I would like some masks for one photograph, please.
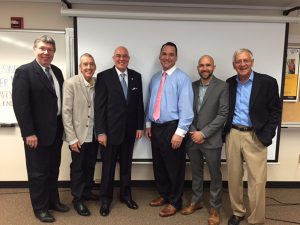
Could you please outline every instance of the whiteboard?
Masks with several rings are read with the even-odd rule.
[[[65,31],[51,31],[29,30],[12,30],[0,29],[0,47],[1,51],[0,58],[0,124],[17,124],[12,105],[12,101],[11,97],[12,93],[12,84],[13,78],[15,71],[19,66],[33,61],[35,57],[33,53],[33,43],[36,38],[46,34],[51,36],[55,40],[56,44],[56,52],[52,63],[59,67],[62,71],[65,76],[67,68],[66,65],[66,44]]]
[[[239,48],[248,48],[253,51],[255,61],[253,67],[255,71],[268,74],[277,79],[280,91],[281,87],[285,34],[285,23],[225,22],[181,21],[155,20],[119,19],[89,18],[77,17],[77,37],[78,57],[85,52],[91,53],[95,58],[97,66],[97,73],[113,66],[112,57],[114,50],[117,46],[123,45],[127,47],[131,57],[129,67],[140,72],[143,80],[144,103],[147,104],[146,97],[149,82],[153,74],[162,69],[158,58],[160,50],[162,44],[168,41],[174,42],[178,48],[178,57],[177,66],[189,74],[193,82],[199,78],[196,67],[199,57],[204,54],[208,54],[214,57],[216,66],[215,75],[221,79],[225,80],[236,73],[232,66],[232,56],[235,50]],[[133,156],[134,160],[142,161],[152,158],[151,153],[150,142],[144,138],[136,142]],[[273,143],[268,149],[268,160],[276,160],[277,146],[277,136],[274,137]],[[223,150],[223,158],[226,157]]]

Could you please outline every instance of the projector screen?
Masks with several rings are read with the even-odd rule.
[[[177,45],[178,51],[178,60],[176,65],[190,75],[192,81],[199,79],[196,67],[199,57],[205,54],[209,54],[214,58],[216,66],[215,76],[225,80],[236,73],[232,66],[232,56],[235,50],[239,48],[248,48],[254,53],[254,65],[253,69],[258,72],[268,74],[277,79],[280,91],[281,89],[282,73],[284,49],[285,35],[285,23],[225,22],[181,21],[155,20],[115,19],[92,18],[77,17],[77,35],[78,61],[81,54],[88,52],[94,56],[97,66],[97,73],[113,66],[112,56],[115,48],[122,45],[128,48],[130,56],[129,68],[133,69],[141,73],[143,81],[144,103],[146,107],[146,97],[148,90],[148,85],[152,75],[162,69],[158,59],[161,46],[164,42],[172,41]],[[146,162],[152,160],[150,142],[144,137],[140,140],[136,141],[133,158],[138,162]],[[277,135],[273,138],[273,143],[268,149],[268,162],[276,162],[278,157]],[[221,158],[225,158],[224,150]]]

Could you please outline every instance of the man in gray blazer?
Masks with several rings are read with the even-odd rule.
[[[73,205],[78,214],[82,216],[90,216],[90,211],[83,202],[83,200],[97,200],[100,198],[92,193],[92,189],[94,180],[94,173],[98,147],[98,143],[95,139],[94,130],[94,90],[95,82],[93,75],[96,69],[94,58],[90,54],[86,53],[80,57],[80,64],[79,66],[81,74],[72,77],[65,81],[63,88],[63,101],[62,114],[66,137],[71,152],[72,160],[70,167],[71,183],[71,192],[73,196]]]
[[[228,114],[228,88],[225,82],[215,77],[213,74],[215,67],[213,58],[208,55],[204,55],[199,60],[197,68],[200,76],[199,80],[193,82],[194,100],[194,119],[190,129],[190,135],[187,142],[187,151],[190,159],[192,172],[192,187],[193,193],[191,203],[181,210],[182,215],[188,215],[192,213],[196,210],[202,208],[203,194],[203,170],[204,158],[207,163],[211,179],[210,188],[210,211],[209,209],[210,216],[208,220],[208,225],[216,225],[220,223],[220,216],[219,211],[222,204],[222,177],[220,168],[221,164],[222,135],[222,131]]]

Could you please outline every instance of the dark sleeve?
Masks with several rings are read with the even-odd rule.
[[[18,68],[15,72],[14,78],[13,79],[12,90],[12,94],[13,108],[21,131],[22,137],[27,137],[33,135],[37,134],[36,133],[32,116],[33,116],[32,109],[32,102],[31,104],[32,99],[30,97],[30,86],[28,70]]]
[[[276,130],[279,124],[281,116],[281,102],[279,96],[278,86],[276,80],[272,78],[267,81],[269,86],[268,95],[268,103],[267,107],[269,112],[269,117],[268,121],[263,129],[267,137],[266,140],[270,139],[268,143],[263,143],[267,146],[271,144],[272,142],[272,138],[275,136]]]
[[[106,115],[107,107],[107,88],[104,81],[104,74],[100,73],[97,75],[97,79],[95,87],[95,97],[94,101],[95,127],[95,131],[97,136],[100,134],[107,133]]]
[[[138,118],[137,129],[139,130],[143,130],[144,128],[144,109],[143,96],[142,83],[142,79],[140,74],[138,74],[139,79],[138,80],[138,88],[139,92],[138,96],[137,111]]]

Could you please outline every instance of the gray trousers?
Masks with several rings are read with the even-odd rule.
[[[221,148],[211,149],[206,149],[202,146],[195,143],[186,150],[190,159],[192,172],[192,189],[193,193],[192,198],[192,202],[203,202],[203,184],[204,180],[203,176],[204,170],[204,158],[208,167],[211,179],[210,186],[210,198],[209,203],[211,208],[218,210],[222,207],[222,185],[221,162]]]

